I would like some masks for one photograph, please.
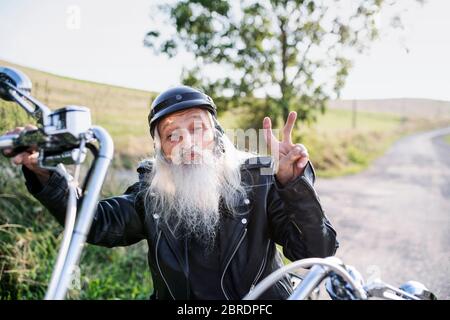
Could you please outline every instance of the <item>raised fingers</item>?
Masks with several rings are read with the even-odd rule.
[[[292,131],[295,124],[295,122],[297,118],[297,114],[295,111],[291,111],[289,114],[284,127],[283,130],[283,142],[288,142],[286,143],[292,144]]]
[[[272,150],[272,148],[275,143],[279,143],[279,142],[275,135],[273,134],[272,127],[271,119],[269,117],[265,117],[263,121],[264,136],[266,143],[270,150]]]

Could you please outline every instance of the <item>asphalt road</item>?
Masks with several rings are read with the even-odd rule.
[[[356,175],[332,179],[317,179],[316,185],[324,210],[337,230],[340,247],[336,255],[346,263],[355,266],[366,279],[377,277],[391,284],[398,286],[409,280],[416,280],[422,282],[437,295],[439,299],[450,299],[450,145],[443,140],[444,135],[450,134],[450,127],[407,136],[396,142],[385,155],[378,159],[368,170]]]

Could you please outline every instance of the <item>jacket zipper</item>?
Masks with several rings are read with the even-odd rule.
[[[271,243],[269,240],[266,249],[265,255],[263,259],[262,263],[258,272],[250,288],[250,291],[252,291],[262,275],[267,261],[267,257],[269,249]]]
[[[158,236],[155,249],[155,256],[158,269],[166,286],[167,287],[169,292],[173,299],[174,300],[176,300],[162,272],[161,268],[159,264],[158,254],[158,250],[159,242],[161,237],[162,231],[160,230],[158,234]]]
[[[233,258],[240,246],[244,239],[247,232],[247,227],[246,229],[245,227],[244,232],[239,241],[231,256],[226,265],[222,275],[221,278],[221,288],[227,300],[231,300],[230,299],[226,292],[224,288],[223,282],[226,271]]]

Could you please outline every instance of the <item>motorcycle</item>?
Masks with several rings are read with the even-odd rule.
[[[32,82],[23,72],[14,68],[6,67],[0,67],[0,98],[6,101],[14,101],[19,105],[31,116],[37,120],[38,129],[25,131],[17,134],[6,134],[0,137],[0,151],[7,149],[13,149],[7,156],[12,157],[31,148],[39,151],[38,165],[43,168],[61,173],[68,182],[69,192],[64,234],[62,242],[45,297],[46,300],[58,299],[64,299],[70,284],[73,272],[78,264],[96,209],[97,203],[107,171],[113,156],[114,145],[111,137],[107,131],[101,127],[91,125],[90,110],[85,107],[71,105],[52,111],[45,105],[31,96]],[[94,159],[85,177],[80,191],[81,201],[77,206],[77,196],[78,180],[81,164],[85,161],[88,150],[93,154]],[[73,178],[66,172],[63,164],[75,165]]]
[[[105,129],[91,124],[90,110],[86,107],[70,105],[53,111],[31,95],[32,84],[29,78],[19,70],[9,67],[0,67],[0,99],[15,102],[38,121],[38,129],[0,136],[0,150],[13,149],[7,156],[10,157],[32,148],[39,151],[38,166],[61,173],[67,181],[69,188],[69,195],[63,239],[45,297],[48,300],[65,298],[72,278],[72,273],[79,262],[82,251],[95,214],[97,203],[107,171],[113,156],[113,141]],[[325,281],[326,290],[331,299],[342,300],[363,300],[374,298],[397,300],[433,300],[437,297],[420,282],[410,281],[397,288],[379,280],[366,283],[360,273],[353,267],[345,264],[335,256],[323,259],[313,258],[298,260],[275,271],[250,290],[243,300],[255,300],[266,290],[287,274],[293,279],[294,290],[288,299],[293,300],[311,299],[318,296],[319,286]],[[77,193],[80,165],[85,161],[88,150],[95,156],[81,187],[81,203],[77,205]],[[303,277],[292,273],[299,268],[306,268],[310,271]],[[63,165],[74,165],[74,176],[69,175]]]
[[[295,261],[275,271],[264,279],[245,296],[243,300],[255,300],[269,288],[287,274],[293,275],[295,280],[293,292],[289,296],[288,300],[298,300],[313,299],[318,297],[320,293],[320,286],[325,280],[325,287],[329,297],[333,300],[362,300],[375,299],[398,300],[437,300],[436,296],[421,283],[416,281],[409,281],[397,288],[378,279],[366,282],[359,271],[351,265],[345,265],[338,257],[328,257],[326,258],[310,258]],[[303,268],[308,268],[309,271],[303,278],[291,273],[295,271]]]

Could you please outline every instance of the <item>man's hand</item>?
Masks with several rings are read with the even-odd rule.
[[[309,159],[309,155],[305,146],[301,144],[293,144],[291,135],[297,116],[297,112],[291,111],[282,131],[283,135],[281,142],[273,135],[271,120],[269,117],[265,117],[263,121],[264,136],[268,147],[277,160],[278,157],[277,171],[275,175],[276,178],[281,185],[285,185],[302,174],[306,166]],[[278,156],[275,153],[278,152]]]
[[[30,150],[17,154],[11,161],[16,165],[24,165],[30,170],[34,172],[39,180],[42,184],[46,184],[50,176],[50,171],[46,169],[40,168],[38,165],[38,161],[39,153],[34,150]],[[23,127],[17,127],[13,130],[6,132],[6,134],[14,134],[19,133],[25,130],[33,130],[38,128],[30,124]],[[5,149],[3,152],[6,156],[13,151],[10,149]]]

